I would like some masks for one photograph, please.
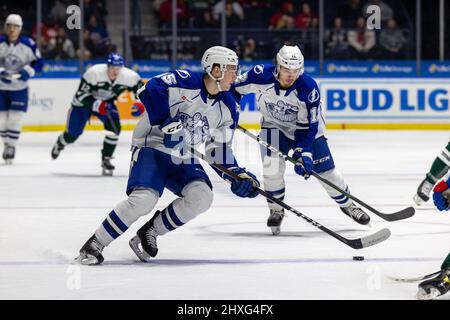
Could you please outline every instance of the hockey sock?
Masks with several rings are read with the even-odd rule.
[[[6,144],[6,133],[7,115],[7,111],[0,111],[0,136]]]
[[[343,208],[348,207],[352,204],[352,200],[345,195],[324,183],[319,181],[328,194],[339,206]],[[342,176],[338,170],[334,168],[334,169],[319,173],[321,177],[326,179],[339,187],[348,193],[350,193],[349,189],[344,180]]]
[[[112,134],[114,135],[106,135],[104,140],[102,152],[102,157],[111,157],[113,154],[115,150],[118,143],[119,137],[120,136],[116,135]]]
[[[450,142],[446,147],[441,153],[434,161],[429,172],[428,172],[426,176],[426,180],[431,183],[434,184],[446,174],[450,168]]]
[[[58,145],[61,149],[68,144],[70,144],[76,141],[78,137],[77,136],[73,136],[66,132],[65,132],[59,136],[57,142]]]
[[[279,200],[284,201],[285,195],[285,188],[284,188],[277,190],[274,191],[264,190],[275,198]],[[268,205],[271,210],[281,210],[282,208],[271,200],[267,199],[267,201]]]
[[[6,124],[6,137],[5,141],[8,145],[15,146],[16,143],[19,138],[21,132],[21,128],[22,118],[25,112],[21,111],[11,110],[9,111],[8,112],[8,118]]]
[[[450,268],[450,252],[449,254],[444,261],[441,267],[441,269],[443,269]]]

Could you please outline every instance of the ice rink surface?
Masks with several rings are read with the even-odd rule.
[[[391,238],[371,248],[353,250],[291,213],[283,223],[281,236],[273,237],[265,224],[268,212],[264,198],[240,199],[235,197],[215,173],[207,167],[214,185],[215,197],[212,209],[181,228],[159,238],[159,254],[151,264],[141,263],[128,246],[128,241],[149,217],[141,218],[120,238],[104,250],[104,265],[91,267],[74,265],[72,261],[83,244],[93,233],[116,203],[124,199],[129,165],[131,132],[123,132],[114,160],[117,168],[114,177],[100,177],[100,151],[103,138],[103,132],[87,132],[73,145],[67,147],[56,161],[50,159],[50,150],[59,133],[23,133],[17,149],[17,156],[13,166],[0,165],[0,299],[414,299],[418,284],[401,284],[392,282],[387,276],[413,277],[437,271],[450,248],[450,213],[440,213],[429,203],[417,209],[415,216],[407,220],[390,223],[372,214],[372,228],[358,225],[342,213],[313,177],[307,181],[295,175],[291,165],[287,164],[287,203],[333,230],[347,237],[355,238],[388,226],[392,233]],[[449,140],[448,131],[329,131],[327,135],[337,168],[342,172],[353,194],[384,212],[392,212],[413,205],[412,196],[434,159]],[[262,177],[257,144],[239,132],[236,136],[235,147],[238,162]],[[175,197],[166,190],[158,204],[157,209],[164,208]],[[352,261],[354,255],[364,255],[365,261]],[[450,299],[449,294],[440,299]]]

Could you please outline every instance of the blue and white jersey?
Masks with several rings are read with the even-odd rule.
[[[238,97],[244,94],[255,93],[255,99],[257,107],[261,114],[261,126],[268,128],[275,128],[279,129],[289,138],[297,142],[295,146],[303,149],[307,149],[311,148],[314,139],[324,135],[325,126],[321,111],[320,92],[315,80],[305,73],[300,76],[289,89],[285,90],[281,88],[279,83],[274,74],[275,70],[275,66],[267,65],[257,65],[254,68],[238,77],[235,82],[232,89]]]
[[[138,92],[139,99],[145,106],[146,112],[144,116],[138,123],[133,133],[133,145],[139,147],[143,146],[153,148],[174,155],[175,151],[164,143],[165,135],[159,127],[165,120],[178,116],[183,124],[184,143],[195,148],[206,142],[208,148],[215,149],[227,158],[225,165],[230,166],[237,165],[231,151],[231,143],[238,116],[238,104],[230,92],[221,92],[214,96],[209,95],[204,85],[202,73],[185,70],[175,70],[155,77],[148,81]]]
[[[4,68],[9,74],[18,74],[21,70],[25,68],[32,78],[36,72],[41,71],[43,63],[42,61],[40,52],[35,43],[31,38],[21,35],[18,39],[16,43],[10,43],[6,35],[0,35],[0,68]],[[17,80],[19,79],[13,79],[10,84],[0,81],[0,90],[15,91],[22,90],[28,87],[27,81]]]

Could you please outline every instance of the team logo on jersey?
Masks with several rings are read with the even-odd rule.
[[[190,75],[188,71],[184,70],[176,70],[177,73],[181,78],[185,79],[189,77]]]
[[[276,119],[285,122],[291,122],[296,120],[299,109],[298,107],[287,103],[279,99],[276,103],[268,102],[265,101],[265,105],[268,112]]]
[[[170,86],[171,85],[175,85],[177,82],[175,75],[172,73],[165,73],[159,76],[163,82]]]
[[[183,124],[185,134],[184,139],[187,144],[194,145],[204,142],[209,131],[209,124],[206,116],[202,116],[202,114],[198,112],[191,116],[188,114],[181,112],[177,115],[179,115],[180,119]]]
[[[315,88],[309,93],[308,98],[309,102],[313,103],[317,101],[318,99],[319,101],[320,95],[319,93]]]
[[[21,69],[22,65],[24,64],[22,60],[19,56],[12,54],[8,54],[5,59],[4,61],[5,69],[9,70],[13,70],[17,71],[17,70]]]
[[[264,69],[264,65],[256,65],[254,68],[254,72],[257,74],[261,74],[262,73]]]

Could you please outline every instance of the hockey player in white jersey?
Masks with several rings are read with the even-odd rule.
[[[53,159],[58,158],[61,152],[67,145],[75,142],[83,132],[88,121],[92,115],[96,116],[104,125],[104,129],[108,132],[105,136],[101,153],[101,160],[102,174],[106,176],[111,176],[115,168],[111,162],[112,157],[119,139],[119,135],[121,131],[121,126],[119,112],[115,104],[116,99],[126,90],[135,94],[139,88],[143,85],[141,78],[136,72],[128,68],[124,67],[124,59],[120,54],[112,53],[108,55],[105,64],[97,64],[89,68],[82,77],[79,87],[72,100],[71,107],[68,112],[67,122],[65,131],[58,137],[51,151],[51,155]],[[136,109],[138,115],[139,110],[144,111],[143,105],[137,100],[131,108]]]
[[[0,134],[4,143],[3,158],[7,164],[11,164],[15,156],[15,148],[21,132],[22,119],[28,108],[28,79],[32,77],[42,69],[42,61],[40,53],[34,41],[30,38],[21,34],[23,22],[21,16],[16,14],[11,14],[6,18],[5,25],[5,29],[6,35],[0,36]]]
[[[231,182],[231,191],[238,196],[252,198],[258,194],[254,187],[259,185],[255,176],[238,165],[231,149],[232,134],[237,122],[237,103],[229,91],[232,83],[236,78],[238,65],[238,58],[235,52],[224,47],[217,46],[207,49],[202,58],[204,73],[181,70],[166,73],[153,78],[139,91],[138,96],[147,111],[139,122],[133,133],[133,145],[131,165],[127,188],[128,199],[117,204],[93,235],[81,249],[77,261],[82,264],[98,264],[103,261],[102,250],[123,233],[140,217],[151,213],[164,190],[168,189],[179,197],[162,210],[155,212],[150,220],[141,227],[129,243],[132,249],[141,261],[146,262],[157,255],[157,237],[163,235],[180,227],[207,210],[211,206],[213,198],[212,185],[209,178],[201,165],[189,156],[185,158],[178,147],[197,147],[205,144],[212,161],[222,164],[242,178],[237,180],[218,172],[221,177]]]
[[[262,115],[260,137],[273,145],[286,154],[293,149],[293,158],[302,161],[304,165],[295,167],[295,173],[308,179],[312,170],[318,173],[323,177],[348,192],[349,190],[340,173],[336,168],[324,133],[325,129],[324,120],[321,112],[320,91],[315,81],[304,72],[304,58],[298,46],[283,46],[279,51],[276,57],[276,65],[258,65],[238,78],[233,86],[233,90],[239,99],[240,94],[255,93],[256,104]],[[264,189],[278,199],[283,200],[285,195],[285,186],[284,175],[286,167],[285,160],[263,147],[261,149],[263,164]],[[321,183],[329,195],[338,204],[343,213],[359,223],[365,225],[369,223],[370,217],[359,207],[354,204],[351,199],[325,184]],[[278,235],[284,214],[284,210],[276,204],[268,200],[270,211],[267,226],[271,228],[274,235]]]

